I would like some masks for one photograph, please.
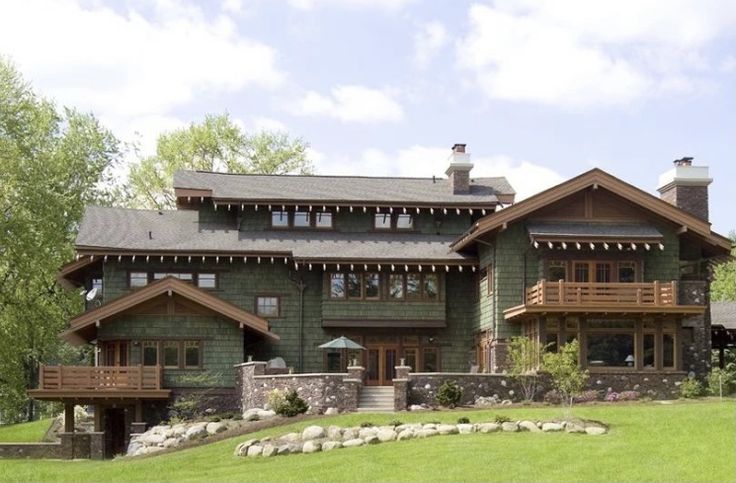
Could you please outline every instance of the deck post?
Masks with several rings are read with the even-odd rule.
[[[564,281],[560,279],[559,281],[558,279],[558,304],[562,304],[561,305],[565,304],[565,298]]]
[[[102,428],[103,408],[101,404],[94,404],[94,431],[99,432],[103,431]]]
[[[73,433],[75,428],[74,408],[75,406],[74,404],[69,402],[64,402],[64,431],[68,433]]]

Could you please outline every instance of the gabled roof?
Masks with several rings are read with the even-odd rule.
[[[87,207],[76,240],[77,251],[84,253],[168,254],[175,255],[221,254],[239,256],[287,256],[298,262],[326,262],[331,260],[356,263],[368,260],[403,263],[417,262],[447,264],[474,263],[474,258],[449,251],[449,245],[457,236],[399,232],[381,233],[373,232],[363,233],[313,230],[303,231],[239,231],[236,227],[201,223],[198,212],[193,210],[175,210],[165,211],[99,207]],[[86,257],[79,262],[72,262],[74,266],[90,258]]]
[[[451,249],[458,251],[482,235],[495,231],[532,214],[536,211],[573,194],[589,188],[604,188],[638,205],[646,210],[683,227],[689,232],[701,238],[714,247],[719,254],[728,254],[731,247],[730,239],[711,231],[709,222],[694,216],[669,203],[662,200],[598,168],[595,168],[504,209],[493,213],[479,220],[463,235],[453,242]]]
[[[80,344],[87,341],[80,333],[107,319],[124,312],[129,309],[163,294],[176,294],[211,310],[237,323],[273,340],[278,340],[279,336],[269,331],[268,321],[219,298],[188,283],[173,277],[166,277],[142,288],[113,300],[99,307],[84,313],[70,320],[70,328],[63,332],[60,336],[73,344]]]
[[[267,175],[218,173],[197,171],[176,171],[173,183],[177,197],[202,196],[226,202],[269,204],[353,204],[357,206],[454,206],[489,207],[499,202],[512,203],[515,192],[505,177],[473,178],[470,184],[470,194],[453,194],[449,181],[443,178],[372,177],[358,176]]]

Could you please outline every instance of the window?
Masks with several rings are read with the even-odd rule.
[[[199,273],[197,277],[197,284],[199,288],[217,288],[217,277],[215,273]]]
[[[347,292],[348,298],[355,298],[359,299],[362,298],[362,284],[361,275],[358,273],[351,272],[347,274]]]
[[[574,262],[574,277],[575,277],[574,281],[580,283],[584,283],[589,281],[589,264],[586,262]]]
[[[655,368],[655,334],[645,333],[643,336],[643,368],[647,369],[651,369]]]
[[[550,261],[548,265],[548,280],[553,281],[551,282],[566,281],[567,279],[567,263],[563,261]]]
[[[634,283],[636,280],[636,262],[618,262],[618,282],[623,283]]]
[[[155,272],[153,275],[154,280],[159,280],[169,276],[185,281],[190,282],[193,280],[193,273],[169,272]]]
[[[129,286],[133,288],[146,286],[148,283],[148,273],[144,272],[129,272]]]
[[[487,277],[487,295],[489,295],[493,294],[494,290],[493,264],[489,264],[486,269]]]
[[[256,311],[257,315],[267,317],[277,317],[280,315],[279,298],[275,296],[257,296],[256,299]]]
[[[174,341],[165,341],[163,344],[163,351],[164,367],[177,368],[179,367],[179,343]]]
[[[438,296],[438,276],[435,274],[425,274],[423,278],[424,278],[424,282],[423,286],[424,296],[427,300],[437,300]]]
[[[332,373],[338,373],[342,371],[342,355],[340,351],[331,350],[326,353],[326,366],[327,372]]]
[[[315,214],[315,226],[318,228],[332,228],[333,224],[333,217],[331,212],[325,211],[320,211]]]
[[[289,226],[289,213],[286,211],[271,211],[271,226],[275,228],[281,228]]]
[[[611,282],[611,263],[596,263],[596,268],[595,281],[598,283],[607,283]]]
[[[414,348],[405,348],[403,352],[403,357],[405,361],[405,365],[411,367],[415,372],[418,367],[417,364],[418,355],[418,349]]]
[[[365,298],[371,298],[375,299],[380,297],[380,275],[377,273],[364,273],[365,289]]]
[[[200,351],[200,342],[196,341],[184,341],[185,368],[198,368],[201,366]]]
[[[423,365],[422,372],[439,372],[439,348],[424,348],[423,353]]]
[[[389,297],[392,299],[404,299],[405,295],[404,288],[404,276],[399,274],[390,274],[389,279]]]
[[[337,299],[345,298],[346,294],[345,287],[345,277],[343,273],[331,273],[330,278],[330,298],[339,298]]]
[[[143,354],[142,359],[144,366],[154,366],[158,365],[158,343],[155,341],[144,341],[142,344],[142,350]]]
[[[410,273],[406,275],[406,294],[408,299],[417,299],[421,298],[421,276],[417,273]]]
[[[392,218],[390,214],[386,213],[376,213],[374,216],[374,228],[381,230],[390,230],[392,227]]]
[[[311,227],[311,214],[308,212],[294,212],[294,219],[293,226],[298,228]]]
[[[674,335],[670,333],[662,333],[662,364],[663,368],[667,368],[672,369],[675,365],[675,352]]]
[[[558,336],[556,332],[549,332],[546,334],[545,349],[549,352],[558,352]]]
[[[398,214],[396,222],[396,228],[399,230],[409,230],[413,228],[413,219],[412,215],[408,214]]]
[[[592,332],[587,334],[587,362],[590,367],[633,367],[634,363],[634,336],[633,332],[629,334],[617,333],[594,333]]]

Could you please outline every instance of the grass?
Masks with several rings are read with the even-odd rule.
[[[640,481],[736,481],[736,404],[730,402],[704,401],[667,404],[619,404],[584,406],[574,409],[574,416],[603,421],[611,425],[610,434],[599,436],[547,433],[500,433],[442,436],[306,455],[301,454],[263,459],[235,457],[231,454],[238,443],[252,437],[283,434],[315,423],[310,421],[271,429],[169,454],[135,459],[120,458],[112,461],[51,461],[3,460],[0,466],[0,481],[317,481],[579,481],[583,482]],[[491,410],[462,410],[426,413],[375,414],[352,414],[321,419],[320,424],[358,425],[366,420],[380,425],[396,419],[408,422],[436,420],[452,422],[465,415],[473,422],[490,421],[499,412],[512,418],[554,419],[563,415],[560,408],[541,407]]]
[[[42,441],[46,433],[49,429],[53,419],[44,419],[36,421],[9,425],[4,425],[0,426],[0,443],[9,443],[18,442],[22,443],[29,442],[38,442]]]

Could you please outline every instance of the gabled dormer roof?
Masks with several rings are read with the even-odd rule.
[[[497,212],[491,214],[478,220],[468,231],[452,243],[451,248],[456,251],[463,249],[481,236],[492,233],[520,220],[531,216],[538,211],[584,190],[602,188],[609,191],[646,211],[680,226],[680,233],[688,233],[701,239],[712,247],[713,255],[728,255],[732,244],[729,239],[712,231],[709,222],[694,216],[673,205],[658,198],[598,168],[595,168],[580,175]]]
[[[290,175],[233,174],[196,171],[177,171],[174,176],[173,185],[178,200],[190,198],[207,198],[222,204],[298,205],[410,207],[414,208],[431,207],[437,208],[448,207],[491,209],[497,204],[513,203],[515,192],[505,177],[477,178],[471,179],[469,193],[454,194],[448,180],[444,178]]]

